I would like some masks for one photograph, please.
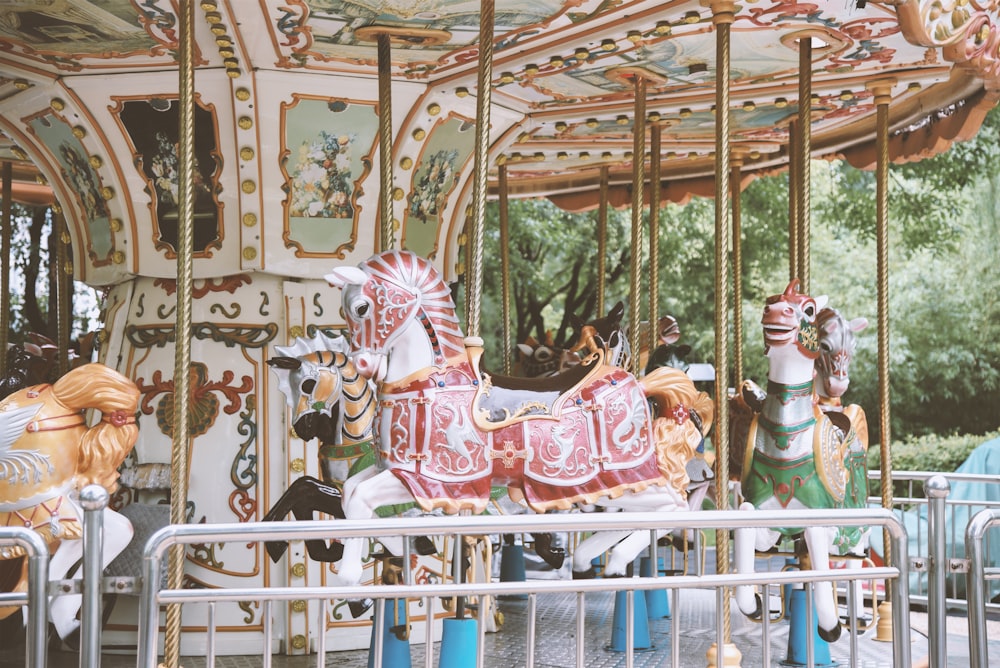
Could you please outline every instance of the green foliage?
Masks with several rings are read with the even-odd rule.
[[[927,435],[912,437],[893,443],[891,453],[892,469],[897,471],[954,472],[969,456],[977,447],[990,440],[1000,437],[1000,430],[982,435],[966,434],[945,436]],[[872,446],[868,453],[868,468],[874,470],[880,469],[880,452],[878,446]]]

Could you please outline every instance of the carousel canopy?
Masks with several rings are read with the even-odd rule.
[[[895,160],[919,159],[975,133],[999,91],[997,2],[896,1],[770,2],[547,0],[500,0],[495,7],[489,154],[492,183],[500,164],[506,165],[508,192],[515,196],[545,195],[570,210],[596,206],[602,174],[607,174],[611,204],[627,205],[632,171],[636,80],[645,82],[645,132],[660,128],[663,198],[678,201],[692,193],[711,195],[714,164],[716,37],[713,13],[732,10],[730,122],[734,154],[749,175],[782,169],[788,161],[789,124],[798,117],[800,75],[811,77],[811,146],[815,157],[843,157],[864,168],[874,164],[875,87],[890,94],[890,151]],[[253,270],[321,276],[332,262],[362,259],[376,249],[379,203],[379,42],[388,43],[391,64],[382,73],[391,95],[393,213],[400,245],[432,258],[451,273],[473,188],[481,3],[456,0],[204,0],[195,7],[196,273],[205,277]],[[172,276],[176,234],[179,18],[172,0],[49,0],[42,2],[5,2],[0,9],[0,159],[14,162],[15,196],[26,202],[58,201],[73,235],[78,278],[101,285],[133,274]],[[799,45],[810,40],[810,72],[800,72]]]

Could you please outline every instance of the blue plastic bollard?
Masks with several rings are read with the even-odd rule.
[[[649,619],[658,619],[671,618],[671,613],[666,589],[644,590],[647,613]],[[652,561],[650,557],[642,557],[640,561],[640,575],[643,577],[650,577],[653,575],[651,567]],[[657,558],[658,570],[658,575],[664,571],[664,564],[662,556]]]
[[[526,579],[526,570],[525,566],[523,546],[518,544],[508,544],[502,546],[501,556],[500,580],[503,582],[524,582]],[[512,594],[499,597],[506,599],[528,599],[527,594]]]
[[[439,668],[474,668],[477,664],[477,641],[478,635],[477,620],[473,618],[461,618],[451,617],[443,620],[443,624]]]
[[[613,628],[611,644],[606,647],[609,651],[623,652],[627,651],[627,591],[618,591],[615,596],[615,604],[613,616]],[[652,649],[645,598],[640,591],[634,594],[633,613],[633,651]]]
[[[789,629],[787,659],[780,664],[790,666],[803,666],[808,664],[808,653],[806,593],[804,589],[793,589],[790,594],[789,619]],[[831,659],[829,644],[818,635],[818,624],[814,613],[813,637],[814,665],[818,667],[838,665]]]
[[[368,663],[368,668],[375,668],[374,660],[376,636],[381,630],[382,646],[382,666],[386,668],[410,668],[411,664],[410,647],[408,640],[400,640],[390,629],[398,624],[404,625],[408,624],[406,600],[387,599],[385,603],[385,613],[387,622],[383,625],[379,617],[377,606],[373,619],[373,624]],[[397,603],[401,612],[397,619]]]

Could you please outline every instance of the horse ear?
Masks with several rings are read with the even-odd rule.
[[[331,273],[325,275],[324,278],[331,286],[343,289],[347,285],[363,285],[367,280],[367,276],[360,268],[353,266],[336,267]]]
[[[829,300],[827,295],[822,295],[815,298],[816,307],[817,309],[817,313],[826,306]]]
[[[518,343],[517,346],[518,350],[525,356],[530,358],[533,352],[533,348],[531,345],[524,343]]]
[[[848,324],[850,330],[855,333],[859,332],[867,327],[869,323],[867,319],[863,317],[859,317],[851,320]]]
[[[268,365],[277,369],[282,369],[291,370],[300,368],[302,363],[300,359],[292,357],[282,356],[278,356],[265,361]]]
[[[616,320],[620,321],[625,311],[624,303],[619,300],[612,308],[608,315],[608,320]]]

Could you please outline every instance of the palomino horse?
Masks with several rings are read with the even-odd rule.
[[[768,388],[759,414],[753,416],[746,441],[741,483],[746,502],[741,505],[742,509],[817,508],[846,507],[846,493],[849,481],[849,442],[845,434],[815,403],[813,389],[814,365],[820,350],[817,317],[827,298],[814,298],[798,293],[798,280],[793,280],[783,294],[768,298],[762,319],[766,354],[769,359]],[[735,529],[735,562],[737,573],[754,572],[754,550],[767,551],[783,536],[803,535],[812,569],[828,569],[831,549],[849,544],[838,536],[841,529],[814,528]],[[839,636],[841,628],[831,581],[816,583],[817,618],[821,637],[831,642]],[[734,594],[740,610],[748,616],[759,616],[763,609],[751,586],[737,586]]]
[[[132,381],[104,365],[91,363],[73,369],[53,384],[36,385],[16,392],[0,401],[0,524],[7,526],[28,526],[40,534],[53,552],[49,575],[52,580],[66,577],[82,556],[82,511],[77,502],[78,491],[88,484],[99,484],[112,493],[117,489],[118,467],[135,444],[138,433],[135,417],[139,392]],[[134,534],[129,520],[108,508],[104,512],[104,567],[125,548]],[[65,637],[80,624],[75,618],[81,598],[77,595],[56,597],[49,611],[59,637]],[[11,591],[21,591],[26,585],[25,560],[21,548],[4,548],[0,554],[0,568]],[[101,412],[100,420],[88,428],[84,411],[90,407]],[[18,608],[2,608],[0,617],[7,617]]]
[[[464,340],[448,286],[430,262],[407,251],[387,251],[353,267],[337,268],[325,278],[343,291],[343,305],[358,371],[379,383],[379,411],[374,432],[389,469],[359,483],[343,506],[348,519],[371,519],[382,505],[415,501],[425,510],[483,512],[489,500],[492,483],[506,485],[514,498],[522,498],[536,512],[590,504],[634,510],[666,511],[687,509],[684,465],[691,452],[678,453],[678,463],[666,455],[680,485],[671,484],[661,469],[655,439],[659,430],[650,415],[646,394],[655,392],[659,374],[647,375],[642,384],[626,371],[603,364],[599,355],[567,373],[539,381],[491,376],[481,370],[481,339]],[[644,532],[602,532],[583,541],[574,555],[574,572],[588,572],[592,557],[612,547],[605,572],[620,575],[650,540]],[[362,570],[362,540],[347,540],[338,575],[342,583],[358,583]]]

